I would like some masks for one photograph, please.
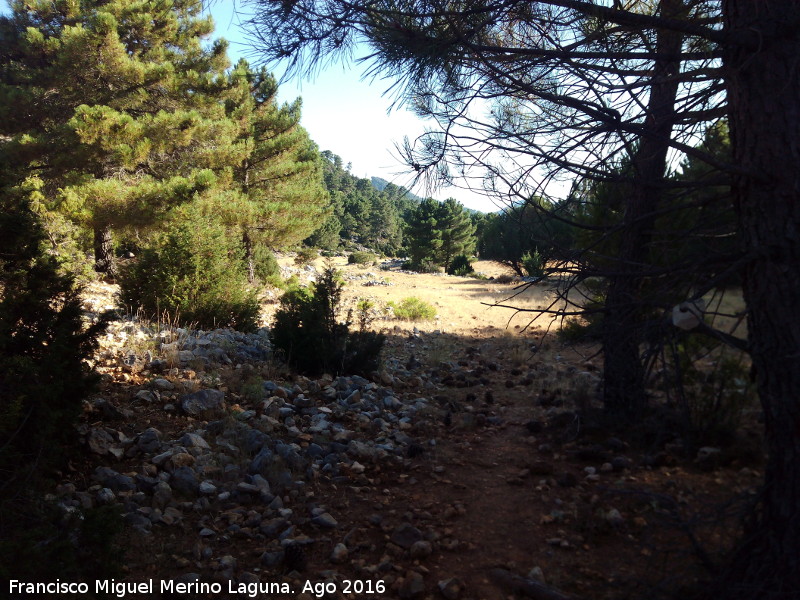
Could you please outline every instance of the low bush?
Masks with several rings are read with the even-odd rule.
[[[475,272],[469,259],[466,255],[461,254],[456,256],[455,256],[447,271],[447,274],[465,277]]]
[[[391,302],[389,304],[396,318],[414,322],[434,319],[436,315],[436,310],[434,306],[416,297],[409,297],[404,299],[398,304]]]
[[[375,309],[375,303],[371,300],[362,298],[357,301],[356,308],[356,316],[360,332],[366,331],[367,329],[374,319]]]
[[[287,279],[283,280],[282,285],[278,286],[285,291],[299,289],[301,286],[299,277],[295,274],[291,274]]]
[[[703,446],[725,446],[733,442],[739,429],[743,409],[757,405],[757,398],[749,370],[750,366],[746,356],[712,339],[685,332],[675,330],[667,345],[666,359],[663,365],[661,387],[684,415],[684,430],[681,435],[692,452]]]
[[[249,288],[243,260],[243,252],[238,242],[229,237],[222,225],[187,218],[175,224],[166,235],[149,247],[145,248],[139,258],[120,274],[120,299],[125,307],[159,317],[167,315],[170,320],[186,324],[192,323],[202,328],[229,327],[244,331],[251,331],[257,328],[259,306],[255,291]]]
[[[75,436],[72,424],[81,413],[81,402],[93,389],[99,378],[86,364],[97,346],[97,338],[106,327],[107,317],[87,329],[83,324],[80,298],[71,278],[60,274],[56,258],[42,252],[43,231],[36,217],[25,210],[14,208],[0,211],[0,299],[0,481],[12,483],[7,469],[14,473],[18,467],[30,463],[44,466],[48,459],[60,455],[55,449]]]
[[[253,258],[255,269],[255,275],[264,284],[279,288],[283,286],[279,264],[274,254],[268,247],[261,245],[257,245],[255,249]]]
[[[492,281],[499,284],[507,284],[518,283],[518,278],[514,275],[506,274],[502,274],[492,278]]]
[[[405,270],[412,271],[420,273],[439,273],[441,270],[439,266],[432,262],[428,261],[423,261],[419,263],[418,264],[410,261],[403,263],[402,268]]]
[[[304,266],[309,264],[316,260],[319,256],[317,249],[310,247],[302,247],[298,252],[296,256],[294,261],[297,266]]]
[[[348,264],[367,265],[371,264],[376,261],[377,258],[375,254],[369,252],[361,251],[355,251],[350,254],[348,258]]]
[[[541,278],[545,276],[545,266],[546,260],[539,250],[535,248],[532,252],[527,252],[521,256],[521,260],[522,266],[525,273],[528,277],[536,277]]]
[[[311,288],[296,288],[288,290],[281,299],[281,305],[275,316],[271,336],[273,344],[284,356],[289,364],[302,372],[317,374],[323,372],[338,373],[368,373],[377,369],[385,336],[365,330],[350,332],[350,313],[343,322],[339,318],[344,284],[335,270],[329,266],[324,270],[319,279]]]
[[[0,577],[36,580],[104,578],[117,575],[113,569],[121,555],[119,548],[113,548],[122,521],[118,514],[109,514],[110,507],[79,512],[41,500],[46,491],[52,491],[52,481],[45,481],[59,469],[63,469],[77,442],[76,423],[82,412],[82,401],[92,393],[99,378],[87,364],[108,321],[104,316],[94,325],[84,326],[78,292],[71,277],[60,272],[60,258],[44,251],[44,231],[40,221],[28,209],[3,199],[0,209],[0,395]]]

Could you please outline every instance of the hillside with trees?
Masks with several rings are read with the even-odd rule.
[[[348,245],[364,247],[385,255],[393,256],[401,254],[404,247],[404,224],[410,212],[419,200],[403,188],[381,179],[375,186],[376,178],[369,179],[356,177],[350,173],[349,165],[345,165],[342,158],[330,151],[322,151],[325,186],[331,198],[332,214],[307,240],[310,245],[329,250],[335,250]]]

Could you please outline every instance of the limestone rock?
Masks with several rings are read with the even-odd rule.
[[[180,398],[181,409],[188,415],[198,418],[211,418],[223,416],[224,412],[224,392],[218,390],[208,389],[204,389],[185,395]]]
[[[91,451],[96,454],[103,455],[108,455],[111,447],[113,447],[115,440],[105,429],[91,429],[87,438],[87,442]]]
[[[415,571],[407,572],[399,589],[398,592],[399,597],[404,600],[412,600],[417,598],[421,598],[424,594],[425,590],[424,578],[421,574]]]
[[[327,512],[325,512],[316,516],[311,519],[311,523],[323,529],[334,529],[338,526],[338,522]]]
[[[341,543],[337,543],[334,547],[331,554],[330,559],[334,564],[341,564],[347,559],[348,555],[348,547]]]
[[[459,600],[464,589],[464,583],[459,579],[454,577],[454,578],[445,579],[438,582],[438,588],[442,596],[447,600]]]
[[[183,466],[176,469],[172,474],[170,481],[170,485],[174,490],[187,496],[197,496],[200,484],[194,471],[189,466]]]
[[[423,536],[420,530],[408,523],[404,523],[397,527],[392,533],[390,538],[391,542],[405,549],[410,549],[414,544],[416,542],[423,540]]]

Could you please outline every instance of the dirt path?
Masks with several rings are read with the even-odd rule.
[[[220,557],[230,556],[237,564],[233,575],[254,574],[263,580],[293,582],[355,579],[388,582],[384,594],[343,594],[341,589],[325,597],[489,600],[519,597],[489,577],[496,566],[520,576],[534,578],[574,596],[594,600],[653,596],[657,590],[681,591],[706,576],[684,532],[690,531],[716,552],[723,549],[736,514],[710,515],[710,509],[736,492],[746,493],[759,482],[759,470],[736,459],[723,467],[700,471],[691,458],[677,455],[668,445],[632,447],[609,431],[592,431],[575,413],[590,406],[599,374],[591,347],[566,346],[550,336],[543,341],[540,326],[522,330],[527,321],[506,328],[509,314],[488,310],[479,303],[507,297],[513,286],[493,282],[389,272],[378,274],[348,266],[350,299],[368,295],[382,303],[416,294],[437,304],[439,320],[421,324],[376,320],[375,327],[389,334],[385,362],[404,365],[414,356],[417,376],[394,390],[405,398],[427,397],[437,408],[417,418],[407,433],[415,440],[414,452],[393,464],[365,462],[363,470],[310,486],[306,497],[287,498],[287,509],[305,513],[311,503],[332,509],[339,526],[323,534],[309,526],[316,539],[307,549],[307,563],[302,573],[287,573],[286,565],[262,565],[263,543],[255,536],[198,544],[197,514],[180,526],[154,529],[149,537],[127,539],[127,579],[168,578],[193,570],[218,578]],[[126,425],[129,436],[153,426],[174,437],[196,425],[155,410]],[[125,403],[144,382],[120,374],[107,393]],[[531,305],[546,301],[544,288],[533,288],[523,300]],[[332,552],[339,542],[349,548],[346,559],[333,561]],[[362,283],[383,277],[392,285],[363,287]],[[99,461],[87,460],[83,467],[87,481]],[[214,552],[211,561],[203,559],[204,547]],[[453,579],[444,593],[438,585]],[[218,515],[200,515],[212,523]]]

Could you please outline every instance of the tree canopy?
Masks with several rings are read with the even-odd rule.
[[[385,181],[379,190],[372,180],[356,177],[349,172],[349,165],[345,165],[342,158],[327,149],[322,152],[325,185],[331,197],[332,213],[308,240],[312,244],[328,249],[338,248],[342,242],[361,245],[392,256],[400,252],[404,242],[402,227],[405,216],[416,203],[404,188]]]
[[[800,526],[787,509],[800,493],[800,446],[788,423],[797,423],[800,374],[789,362],[800,346],[800,322],[791,316],[800,298],[800,204],[798,198],[800,115],[799,22],[795,4],[789,0],[764,0],[755,8],[746,0],[677,0],[614,2],[581,0],[501,1],[453,3],[436,0],[405,0],[380,3],[333,0],[251,0],[256,10],[251,22],[254,39],[270,58],[288,61],[290,73],[311,74],[333,56],[349,58],[357,42],[367,45],[366,74],[396,78],[399,98],[436,121],[436,127],[406,147],[409,168],[445,183],[477,166],[479,186],[524,200],[546,189],[548,182],[567,173],[595,181],[621,181],[626,187],[619,215],[605,232],[618,238],[604,302],[604,400],[616,414],[637,415],[644,395],[641,347],[646,321],[641,284],[657,279],[665,265],[649,264],[657,219],[682,208],[665,193],[684,184],[666,176],[671,158],[679,151],[729,175],[741,254],[729,259],[727,269],[740,272],[748,311],[748,345],[765,414],[770,456],[760,514],[725,588],[725,598],[771,598],[800,588],[797,559]],[[731,162],[695,147],[707,125],[727,115],[731,134]],[[717,282],[708,269],[694,272],[693,298],[699,297]]]
[[[13,2],[11,16],[2,18],[4,64],[0,86],[2,129],[11,139],[2,146],[2,160],[18,174],[17,190],[29,196],[38,212],[56,212],[98,231],[124,225],[149,225],[171,208],[214,186],[232,160],[240,161],[242,148],[235,144],[235,124],[224,118],[224,105],[218,100],[228,87],[224,72],[228,65],[224,41],[208,46],[201,41],[214,30],[210,18],[201,18],[199,2],[182,0],[165,9],[159,2],[131,3],[118,1],[81,3]]]
[[[210,18],[201,16],[202,4],[196,0],[181,0],[166,7],[160,2],[12,3],[12,15],[0,19],[3,34],[0,51],[7,58],[0,73],[0,129],[6,137],[0,149],[0,160],[7,168],[6,192],[26,197],[36,211],[51,221],[64,219],[95,232],[95,250],[100,270],[109,269],[109,230],[156,229],[176,207],[198,202],[209,218],[238,228],[250,260],[254,243],[277,247],[294,244],[311,234],[330,204],[322,182],[322,168],[316,147],[300,124],[301,101],[279,106],[275,78],[264,69],[254,70],[244,60],[230,70],[224,41],[205,43],[214,28]]]

